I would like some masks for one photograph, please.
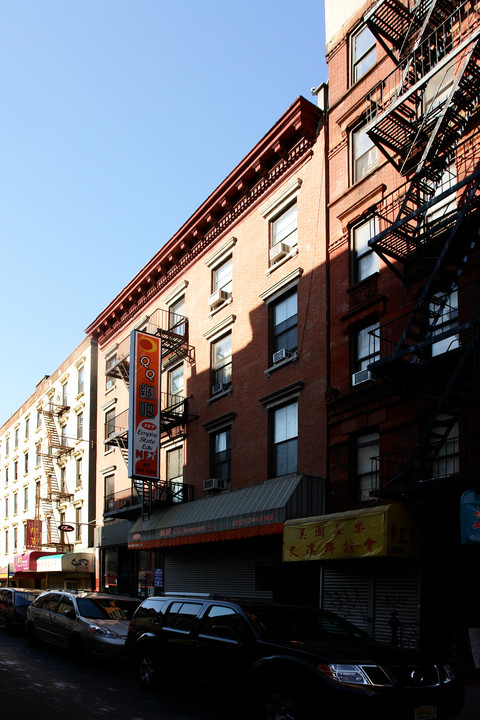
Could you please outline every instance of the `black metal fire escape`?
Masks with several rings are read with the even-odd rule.
[[[188,343],[188,321],[185,317],[158,309],[148,319],[143,331],[161,338],[161,363],[172,363],[181,358],[193,362],[193,350]],[[191,488],[182,484],[176,485],[165,480],[147,480],[133,477],[132,480],[133,490],[137,497],[143,517],[148,517],[154,506],[190,500]],[[162,439],[184,434],[186,425],[193,417],[188,410],[188,398],[162,391],[161,398],[160,423]],[[119,449],[126,463],[128,464],[129,411],[125,410],[106,422],[105,433],[105,444]],[[120,379],[129,387],[130,353],[130,337],[129,336],[117,347],[115,361],[108,363],[105,376]]]
[[[369,92],[367,99],[368,136],[407,181],[384,198],[374,211],[378,222],[378,232],[369,244],[406,286],[408,292],[413,286],[417,289],[412,311],[380,327],[375,333],[381,356],[368,367],[377,378],[386,380],[398,388],[423,387],[414,412],[418,422],[420,408],[428,409],[421,421],[416,443],[404,453],[401,461],[379,457],[383,494],[408,495],[430,476],[431,470],[451,440],[461,410],[472,398],[472,380],[477,374],[480,312],[480,285],[478,281],[465,286],[460,280],[478,242],[480,231],[480,138],[472,129],[478,125],[480,92],[480,3],[476,1],[425,0],[407,5],[395,0],[381,0],[367,13],[366,22],[377,39],[396,63],[395,71]]]

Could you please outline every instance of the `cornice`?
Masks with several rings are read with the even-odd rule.
[[[312,148],[318,133],[322,111],[300,95],[272,128],[186,222],[86,329],[86,333],[103,343],[126,324],[131,322],[145,305],[149,303],[169,285],[221,235],[230,229],[247,210],[275,186],[286,173],[291,171],[312,153]]]

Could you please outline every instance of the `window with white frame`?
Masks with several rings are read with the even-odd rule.
[[[183,364],[168,370],[168,407],[176,404],[183,399],[184,383],[184,373]]]
[[[436,200],[427,210],[425,214],[425,221],[431,230],[433,225],[441,221],[455,210],[457,206],[457,196],[456,191],[449,192],[457,183],[456,165],[452,162],[443,172],[439,181],[435,183],[425,178],[424,183],[432,188],[425,195],[425,202],[432,200]]]
[[[85,370],[85,369],[84,365],[81,365],[78,369],[78,386],[77,390],[79,395],[83,393],[84,393]]]
[[[364,122],[354,128],[351,133],[352,178],[352,183],[358,182],[369,173],[377,166],[378,158],[377,149],[373,142],[368,135],[366,131],[367,127]]]
[[[82,542],[82,525],[81,527],[82,519],[82,509],[80,505],[75,508],[75,542]]]
[[[438,337],[439,339],[433,342],[432,349],[432,356],[436,356],[457,348],[461,345],[458,332],[456,332],[459,322],[458,293],[456,288],[449,293],[445,294],[437,293],[429,305],[429,316],[431,319],[431,333],[433,338]]]
[[[431,478],[442,478],[451,476],[459,473],[460,469],[459,438],[459,427],[458,422],[453,422],[451,428],[446,437],[441,441],[437,439],[433,441],[431,445],[432,463]],[[451,418],[447,416],[438,417],[439,426],[432,429],[432,437],[437,438],[442,437],[445,432],[445,427]]]
[[[270,248],[273,249],[282,245],[286,252],[291,252],[292,249],[297,246],[298,240],[297,204],[295,202],[288,207],[270,221]]]
[[[104,485],[105,511],[113,511],[115,508],[115,477],[114,473],[104,475]]]
[[[172,487],[173,492],[172,499],[179,502],[182,500],[181,488],[180,487],[183,483],[183,446],[179,446],[166,451],[166,463],[167,481]]]
[[[355,440],[355,453],[356,465],[355,470],[358,501],[365,502],[372,499],[370,492],[378,489],[379,485],[379,480],[376,459],[379,455],[379,436],[378,432],[371,432],[358,436]]]
[[[229,482],[231,478],[231,428],[227,427],[211,433],[210,438],[211,447],[210,450],[210,473],[212,478],[216,478],[224,481]]]
[[[104,417],[105,437],[105,441],[109,440],[109,439],[115,435],[115,426],[116,428],[115,418],[116,416],[115,407],[111,407],[105,411]],[[111,448],[107,445],[104,451],[109,451]]]
[[[77,423],[77,440],[83,438],[83,420],[84,420],[83,416],[83,412],[79,412],[76,417]]]
[[[272,357],[274,363],[287,358],[292,355],[297,348],[297,290],[296,288],[287,292],[269,303],[270,321],[270,342]]]
[[[451,90],[454,83],[454,64],[452,63],[443,67],[430,78],[425,88],[423,96],[423,111],[426,113],[438,107],[445,102]]]
[[[221,338],[211,343],[212,362],[212,370],[211,374],[212,386],[212,395],[219,393],[231,386],[232,378],[232,334],[228,333]]]
[[[179,335],[184,335],[186,329],[184,320],[185,318],[185,297],[182,296],[169,306],[169,329],[173,332]]]
[[[376,322],[356,330],[353,335],[354,346],[353,369],[353,384],[357,384],[366,380],[371,379],[368,370],[368,366],[376,361],[380,358],[380,341],[378,335],[379,323]]]
[[[275,407],[270,410],[270,477],[276,477],[297,472],[298,434],[298,401],[295,400],[279,407]]]
[[[375,217],[371,216],[366,220],[354,226],[351,231],[353,267],[353,282],[358,283],[378,272],[379,268],[379,260],[378,256],[367,243],[378,233],[378,225]]]
[[[115,351],[106,358],[105,363],[105,390],[107,391],[114,387],[116,383],[116,378],[113,376],[108,374],[112,367],[113,368],[117,361],[117,355]]]
[[[233,261],[232,257],[225,260],[219,265],[212,270],[212,292],[223,291],[228,296],[230,296],[232,292],[233,266]]]
[[[76,487],[77,489],[81,487],[82,487],[83,469],[83,459],[81,456],[76,459]]]
[[[351,83],[354,84],[376,63],[376,40],[373,34],[367,26],[365,24],[350,37],[351,76]]]
[[[24,489],[24,511],[28,511],[29,502],[29,497],[28,486],[25,486]]]
[[[25,420],[25,440],[27,440],[29,439],[30,431],[30,419],[28,416]]]

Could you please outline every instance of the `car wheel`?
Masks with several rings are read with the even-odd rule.
[[[257,701],[258,717],[262,720],[306,720],[303,705],[298,694],[287,684],[284,685],[275,683],[266,686],[260,689],[257,696]]]
[[[138,677],[142,686],[146,688],[152,688],[156,681],[158,673],[158,666],[153,654],[147,650],[140,652],[137,658],[137,667]]]

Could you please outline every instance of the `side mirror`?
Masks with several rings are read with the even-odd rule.
[[[76,618],[76,614],[75,610],[71,609],[68,610],[64,612],[64,616],[68,618],[68,619],[75,620]]]

